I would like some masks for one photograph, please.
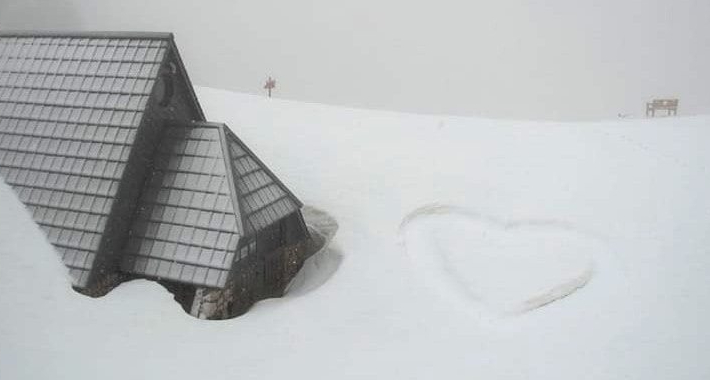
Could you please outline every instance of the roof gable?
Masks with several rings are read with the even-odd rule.
[[[227,281],[232,265],[254,250],[249,248],[237,251],[242,237],[252,237],[262,229],[297,211],[302,204],[251,151],[222,124],[202,122],[186,125],[173,125],[167,128],[155,155],[153,175],[147,182],[141,196],[139,208],[121,267],[123,271],[150,277],[162,278],[202,286],[223,287]]]
[[[224,286],[231,268],[241,232],[235,212],[227,163],[223,154],[220,129],[212,126],[188,125],[174,125],[167,128],[155,155],[153,175],[146,183],[140,199],[139,212],[135,220],[121,267],[125,271],[136,274],[207,286]]]

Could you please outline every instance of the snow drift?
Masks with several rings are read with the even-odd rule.
[[[128,378],[213,379],[233,378],[346,379],[440,378],[455,379],[710,379],[706,352],[710,351],[710,330],[704,328],[710,315],[710,254],[710,177],[707,164],[710,160],[710,117],[582,123],[537,123],[390,113],[281,101],[204,88],[198,92],[209,119],[226,121],[306,204],[317,205],[339,222],[333,245],[339,253],[325,279],[283,298],[263,301],[241,318],[224,321],[198,321],[182,313],[170,294],[153,282],[137,281],[124,284],[102,299],[88,299],[71,291],[60,261],[8,187],[0,183],[0,379],[124,379]],[[443,237],[449,256],[467,264],[453,249],[461,245],[490,248],[483,231],[505,246],[515,231],[452,213],[437,219],[421,219],[405,228],[406,251],[401,244],[400,225],[411,212],[434,202],[509,221],[560,221],[584,233],[572,247],[554,252],[587,252],[595,264],[592,279],[570,296],[522,314],[486,321],[472,314],[471,297],[451,297],[451,287],[431,283],[432,273],[421,270],[419,258],[431,257],[426,236],[451,223],[460,233]],[[586,268],[575,259],[552,273],[577,278]],[[548,240],[570,235],[556,224],[554,229],[540,231]],[[520,293],[517,287],[509,293],[514,306],[538,293]],[[593,249],[589,236],[604,243],[604,249]],[[470,289],[486,289],[472,283],[463,283]],[[423,233],[418,244],[415,228]]]

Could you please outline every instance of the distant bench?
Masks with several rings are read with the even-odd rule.
[[[655,99],[650,102],[646,103],[646,117],[650,116],[655,117],[655,112],[659,110],[666,110],[668,115],[677,115],[677,111],[679,99]]]

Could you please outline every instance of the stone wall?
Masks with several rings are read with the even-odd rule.
[[[73,287],[74,290],[81,294],[94,298],[102,297],[107,294],[116,287],[122,283],[134,279],[130,275],[120,272],[111,272],[104,275],[97,276],[95,281],[89,284],[89,286],[83,288]]]
[[[263,282],[264,260],[260,258],[247,259],[236,265],[234,274],[224,289],[213,289],[201,287],[197,288],[190,310],[190,314],[201,319],[226,319],[235,317],[245,313],[254,303],[262,299],[282,296],[287,285],[302,266],[306,256],[306,241],[302,241],[295,244],[277,249],[273,254],[278,255],[283,262],[283,272],[276,286],[277,291],[267,291]]]

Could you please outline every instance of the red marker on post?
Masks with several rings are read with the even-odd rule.
[[[269,76],[264,86],[264,89],[267,89],[268,93],[268,96],[270,99],[271,95],[272,89],[275,88],[276,82],[274,79]]]

